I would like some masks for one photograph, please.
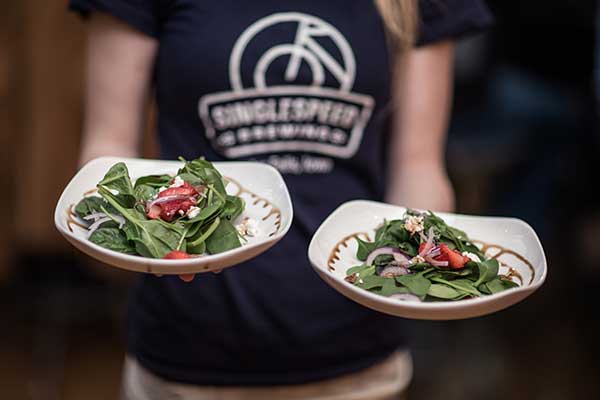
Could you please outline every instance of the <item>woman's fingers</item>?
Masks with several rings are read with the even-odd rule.
[[[182,274],[178,276],[182,281],[186,282],[190,282],[194,279],[195,275],[196,274]]]

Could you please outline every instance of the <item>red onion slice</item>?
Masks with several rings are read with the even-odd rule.
[[[408,269],[404,267],[400,266],[386,266],[380,273],[379,275],[385,277],[392,277],[396,276],[405,275],[409,273]]]
[[[402,266],[408,266],[410,263],[410,259],[404,254],[399,250],[393,254],[395,262],[399,265]]]
[[[425,255],[431,250],[434,245],[434,236],[433,227],[430,227],[428,231],[428,236],[426,244],[423,249],[419,252],[419,256],[423,256]]]
[[[113,220],[109,217],[103,217],[105,218],[100,218],[98,219],[92,224],[88,227],[89,233],[88,231],[88,236],[91,236],[100,226],[101,225],[106,222],[112,221]]]
[[[99,219],[107,217],[107,216],[105,213],[101,212],[93,212],[95,213],[91,213],[88,215],[83,217],[83,219],[88,221],[91,220],[97,221]]]
[[[148,202],[146,206],[147,211],[148,209],[152,208],[152,206],[172,201],[176,201],[183,200],[193,199],[193,196],[183,195],[174,195],[170,196],[166,196],[158,198]]]
[[[403,254],[400,249],[391,247],[382,247],[372,251],[368,256],[366,260],[366,265],[373,265],[374,259],[380,255],[392,255],[397,263],[401,265],[408,265],[410,262],[408,258]]]
[[[426,255],[427,257],[431,257],[432,258],[436,257],[441,254],[441,248],[440,250],[439,246],[434,246]]]
[[[108,216],[104,214],[106,216],[96,219],[88,228],[88,235],[91,236],[103,223],[111,221],[115,221],[119,223],[119,229],[121,229],[125,223],[125,219],[123,216],[119,215],[114,215]],[[101,213],[96,213],[99,214]]]

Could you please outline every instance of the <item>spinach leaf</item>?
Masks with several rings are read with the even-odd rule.
[[[478,256],[480,260],[484,260],[486,259],[485,255],[481,252],[479,248],[470,242],[464,242],[464,251],[466,251],[474,254]]]
[[[128,241],[126,236],[123,231],[115,227],[102,227],[95,230],[89,238],[90,241],[105,248],[115,251],[128,254],[136,254],[135,247]]]
[[[199,234],[189,239],[187,243],[188,252],[199,254],[205,251],[206,245],[205,243],[208,238],[217,228],[220,224],[220,218],[217,217],[214,221],[203,230],[199,230]]]
[[[376,291],[377,294],[388,297],[394,294],[403,293],[409,293],[410,291],[405,287],[401,286],[397,286],[394,279],[387,278],[382,287],[379,291]]]
[[[431,282],[420,274],[408,274],[406,275],[396,276],[395,279],[404,286],[408,288],[411,293],[419,297],[423,298],[428,292]]]
[[[102,180],[97,185],[98,189],[103,188],[115,193],[111,193],[119,204],[127,208],[133,207],[136,201],[133,190],[127,167],[123,162],[119,162],[111,167]]]
[[[201,228],[205,226],[205,224],[209,224],[210,222],[209,220],[203,221],[198,221],[194,223],[191,224],[187,223],[184,219],[183,223],[189,226],[189,228],[186,233],[186,236],[189,240],[197,235]]]
[[[178,175],[187,174],[193,175],[200,179],[202,183],[216,191],[225,200],[226,192],[222,176],[215,168],[212,163],[202,158],[199,158],[191,161],[186,161],[183,167],[179,170]]]
[[[360,274],[360,272],[370,267],[363,264],[349,268],[346,272],[347,277],[348,276],[353,274],[355,273]]]
[[[359,277],[362,278],[375,275],[376,273],[377,268],[374,266],[372,266],[368,267],[359,273]]]
[[[192,219],[183,222],[187,224],[191,224],[208,219],[217,214],[220,210],[223,204],[218,197],[215,197],[215,200],[209,205],[201,210],[197,216]]]
[[[139,222],[127,221],[123,227],[123,231],[126,233],[127,239],[134,242],[137,253],[145,257],[158,258],[162,258],[171,251],[176,249],[178,245],[180,236],[164,227],[155,220]]]
[[[461,293],[455,289],[446,285],[434,283],[429,288],[427,295],[433,297],[441,299],[453,300],[461,297]]]
[[[479,277],[474,284],[475,287],[477,287],[482,283],[486,283],[497,277],[498,273],[499,265],[497,260],[493,259],[489,259],[482,262],[477,262],[476,264],[478,268],[479,272]]]
[[[476,288],[480,291],[480,292],[486,295],[488,295],[492,294],[492,293],[488,287],[487,284],[483,283]]]
[[[375,237],[375,242],[377,242],[386,234],[388,229],[389,229],[389,221],[388,221],[384,219],[384,221],[382,225],[377,229],[376,228]]]
[[[357,281],[356,285],[361,288],[368,290],[379,287],[383,287],[387,281],[394,280],[391,278],[387,278],[376,275],[368,275],[370,276],[361,277],[362,282]]]
[[[204,185],[205,182],[199,177],[195,175],[187,173],[178,174],[178,176],[183,180],[189,183],[190,185],[195,186],[199,186]]]
[[[150,175],[141,177],[136,180],[134,188],[138,188],[138,187],[143,185],[148,186],[154,188],[166,187],[170,186],[173,177],[169,175],[166,174],[162,175]]]
[[[457,279],[448,281],[440,278],[432,278],[432,281],[444,284],[457,290],[464,293],[468,293],[470,295],[477,296],[481,296],[481,293],[477,290],[475,285],[471,281],[464,279]]]
[[[431,265],[427,263],[418,263],[410,266],[410,270],[413,272],[425,271],[431,268]]]
[[[384,255],[378,255],[373,261],[373,265],[381,267],[383,267],[387,265],[394,260],[393,256],[386,254],[382,254]]]
[[[504,286],[500,280],[501,279],[496,278],[486,283],[485,285],[487,288],[492,294],[504,291]]]
[[[225,204],[222,211],[220,215],[221,218],[225,218],[232,221],[240,215],[243,211],[245,207],[245,201],[240,197],[235,196],[227,195]]]
[[[399,248],[405,253],[409,256],[412,257],[416,256],[418,253],[418,246],[416,246],[409,242],[402,242],[404,243],[399,243],[397,247]]]
[[[144,185],[136,185],[135,189],[134,190],[134,196],[139,200],[143,202],[146,202],[150,200],[158,193],[158,189],[152,186],[143,184]]]
[[[492,294],[496,293],[512,288],[519,287],[517,286],[519,285],[512,281],[506,279],[496,278],[484,284],[491,293]]]
[[[436,277],[448,280],[457,279],[457,277],[470,278],[474,273],[473,267],[467,263],[464,268],[457,270],[450,270],[446,268],[437,268],[425,277],[429,279]],[[476,267],[475,263],[471,263]]]
[[[459,240],[463,241],[467,241],[468,237],[465,232],[456,228],[446,225],[446,228],[449,233],[453,235],[453,237]]]
[[[122,206],[117,199],[117,196],[108,191],[104,186],[99,186],[99,192],[126,220],[123,230],[129,240],[134,242],[136,250],[141,256],[156,258],[161,258],[171,251],[176,249],[179,243],[180,238],[184,233],[182,225],[174,223],[168,223],[159,219],[155,220],[147,220],[145,214],[135,209],[128,209]]]
[[[409,240],[411,235],[405,228],[401,221],[397,220],[398,221],[391,221],[388,228],[386,235],[390,236],[399,242],[405,242]]]
[[[500,276],[500,280],[503,285],[506,291],[508,289],[517,288],[521,286],[515,282],[511,280],[505,279],[501,277]]]
[[[357,257],[360,261],[366,261],[366,260],[368,256],[372,251],[376,249],[376,245],[378,245],[374,242],[370,242],[364,241],[357,237],[355,238],[358,244]]]
[[[101,206],[107,205],[106,201],[100,197],[94,196],[85,197],[74,207],[74,211],[77,216],[83,219],[90,214],[95,213],[102,212]]]
[[[237,231],[230,221],[225,219],[221,219],[217,227],[211,235],[206,240],[206,248],[209,254],[214,254],[236,248],[241,246],[239,235]]]

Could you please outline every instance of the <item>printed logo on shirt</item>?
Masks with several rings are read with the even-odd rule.
[[[299,152],[313,153],[340,158],[351,158],[359,148],[365,127],[372,113],[374,101],[371,96],[352,92],[356,71],[356,63],[352,49],[342,34],[330,24],[316,17],[300,13],[278,13],[258,20],[244,31],[234,45],[229,61],[229,75],[232,91],[210,94],[202,97],[199,102],[199,112],[208,137],[217,151],[227,158],[246,157],[272,153]],[[326,172],[333,166],[333,161],[304,155],[301,159],[275,156],[269,157],[278,163],[287,159],[287,168],[282,164],[280,169],[290,170],[293,161],[301,163],[295,168],[300,172]],[[278,35],[285,24],[294,24],[295,34],[292,43],[279,43],[257,55],[255,41]],[[268,72],[272,64],[283,60],[287,63],[282,77],[276,77],[283,83],[267,84],[274,77]],[[297,84],[300,68],[309,68],[312,82]],[[324,39],[332,44],[336,51],[329,51],[321,44]],[[306,171],[306,164],[315,171]],[[330,83],[324,87],[327,77]],[[248,71],[250,76],[241,76]]]

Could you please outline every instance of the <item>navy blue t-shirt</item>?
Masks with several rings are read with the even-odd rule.
[[[309,239],[323,219],[343,202],[357,198],[381,200],[384,193],[386,123],[390,110],[390,63],[382,21],[372,0],[301,0],[204,1],[182,0],[71,0],[71,7],[81,12],[99,11],[109,13],[160,41],[153,79],[158,109],[158,132],[162,158],[173,159],[181,155],[188,159],[203,155],[210,160],[252,159],[269,163],[282,171],[292,197],[295,213],[292,229],[280,243],[256,259],[218,274],[203,274],[187,285],[175,277],[142,276],[133,292],[129,315],[129,350],[148,369],[165,378],[187,383],[221,385],[250,385],[296,383],[330,377],[364,368],[378,361],[402,345],[403,321],[359,306],[331,289],[311,270],[306,255]],[[419,40],[420,45],[480,29],[491,21],[483,3],[475,0],[421,1],[421,26]]]

